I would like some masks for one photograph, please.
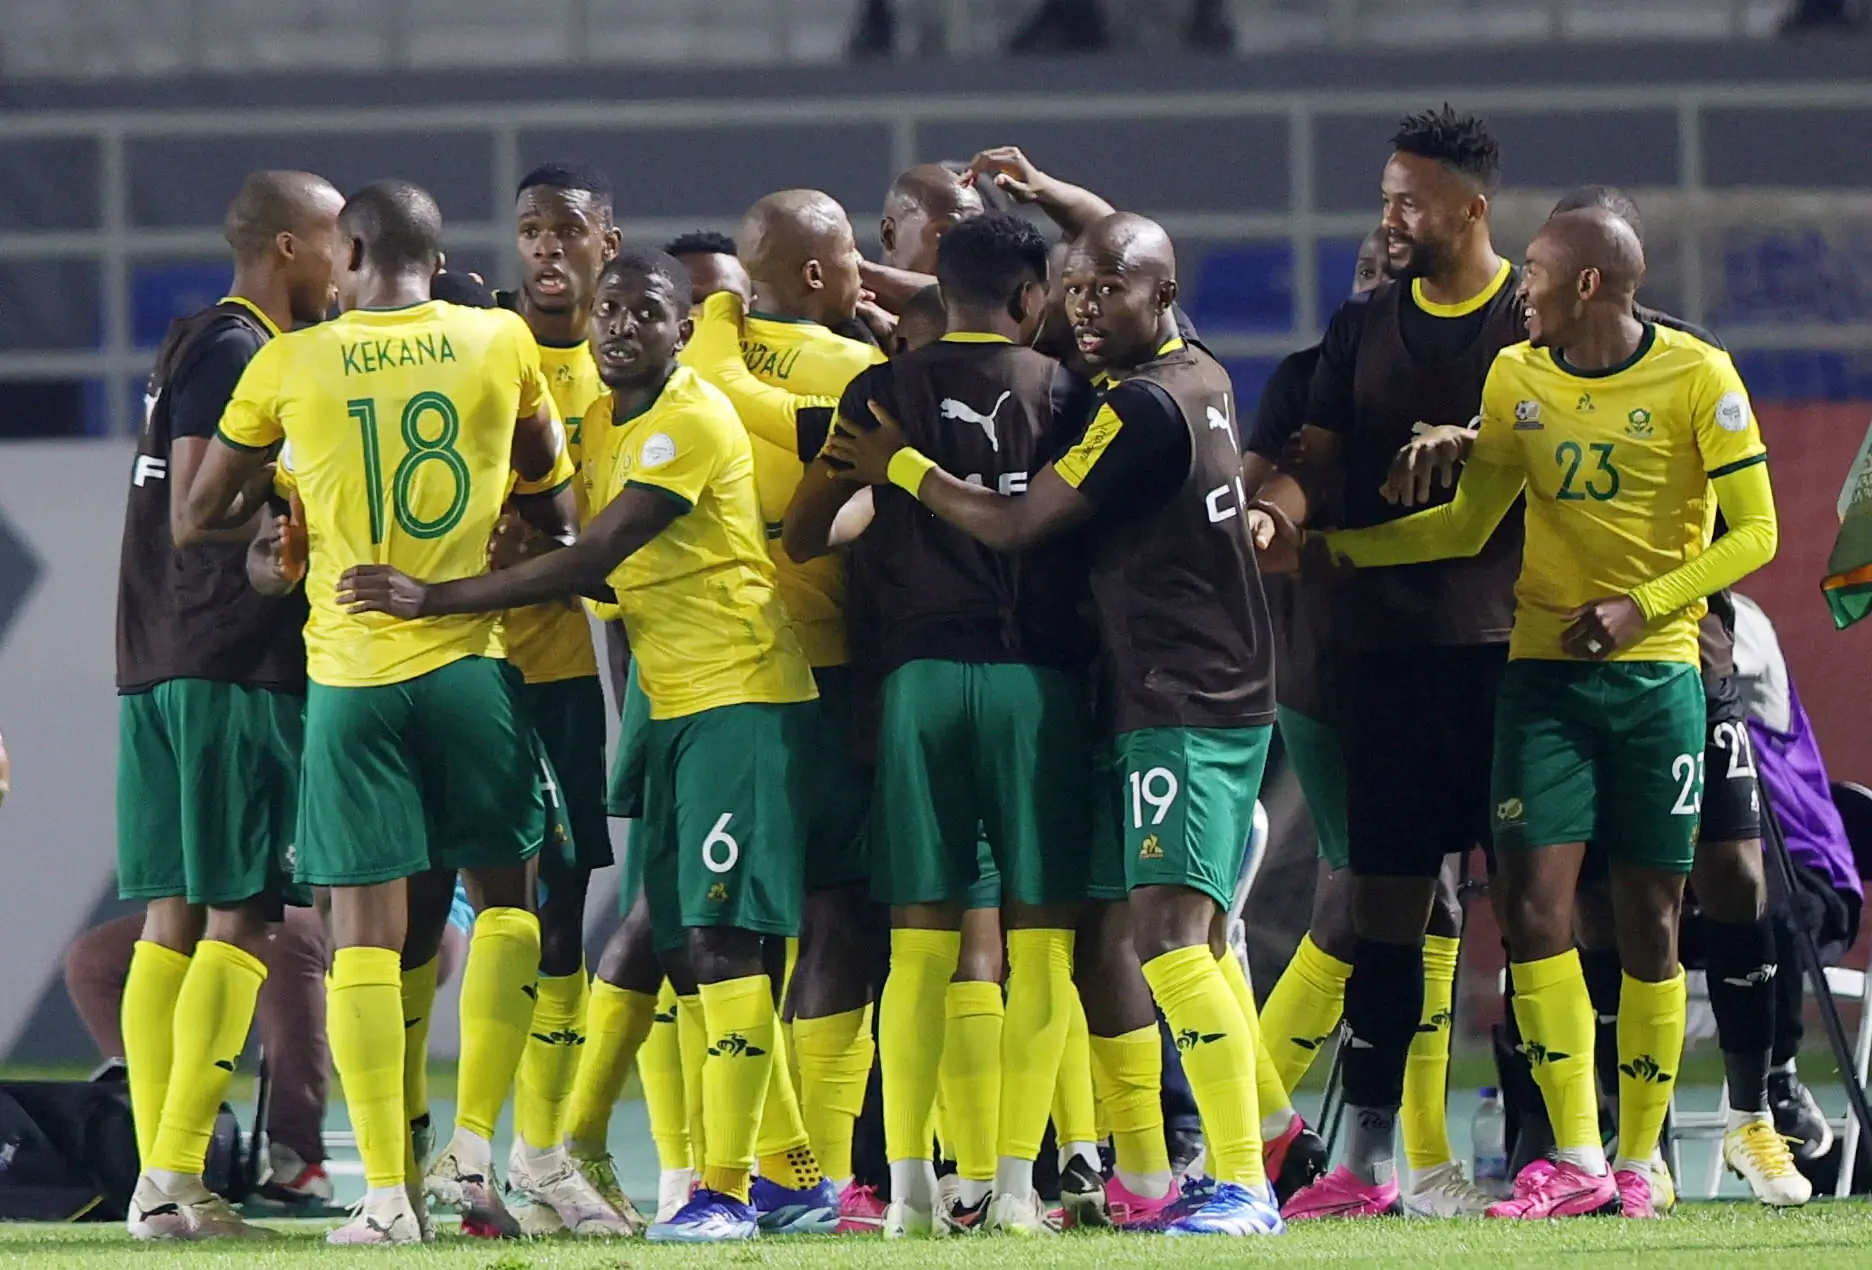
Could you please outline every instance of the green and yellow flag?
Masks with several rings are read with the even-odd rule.
[[[1869,428],[1846,478],[1836,506],[1841,523],[1822,586],[1837,629],[1842,629],[1865,617],[1872,608],[1872,428]]]

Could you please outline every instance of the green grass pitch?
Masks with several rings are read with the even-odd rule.
[[[979,1268],[1174,1266],[1179,1270],[1248,1265],[1434,1266],[1441,1270],[1542,1270],[1546,1267],[1711,1267],[1774,1266],[1813,1270],[1872,1265],[1872,1205],[1860,1202],[1817,1202],[1805,1211],[1776,1213],[1745,1203],[1695,1203],[1658,1222],[1589,1219],[1537,1224],[1382,1221],[1316,1225],[1276,1239],[1167,1239],[1151,1236],[1069,1235],[1039,1243],[987,1237],[887,1244],[870,1237],[771,1238],[744,1245],[690,1249],[653,1246],[640,1241],[580,1242],[565,1239],[499,1243],[462,1239],[446,1229],[436,1246],[403,1250],[338,1250],[321,1244],[327,1224],[280,1222],[278,1239],[237,1245],[136,1245],[116,1226],[0,1226],[0,1267],[83,1270],[245,1270],[249,1267],[309,1267],[449,1270],[677,1270],[688,1267],[862,1267],[866,1270],[975,1270]]]

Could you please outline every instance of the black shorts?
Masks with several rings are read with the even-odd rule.
[[[1704,784],[1699,833],[1699,842],[1719,843],[1752,841],[1761,838],[1761,825],[1756,764],[1746,720],[1746,710],[1732,679],[1726,676],[1712,684],[1706,684],[1707,720]]]
[[[1347,824],[1350,868],[1355,876],[1434,878],[1448,854],[1491,848],[1491,778],[1496,694],[1508,658],[1505,644],[1361,652],[1351,655],[1340,714],[1347,773]]]

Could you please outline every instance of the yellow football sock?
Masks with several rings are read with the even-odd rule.
[[[703,1112],[703,1076],[708,1046],[708,1035],[699,995],[678,997],[677,1022],[683,1094],[691,1156],[697,1169],[701,1168],[706,1160],[706,1128]]]
[[[121,1020],[129,1089],[140,1161],[150,1168],[172,1069],[176,1005],[191,960],[187,955],[151,941],[139,940],[135,944],[121,1002]]]
[[[1057,1083],[1076,991],[1072,981],[1074,933],[1071,929],[1013,929],[1006,933],[1008,974],[1006,1015],[1001,1036],[1001,1087],[997,1149],[998,1157],[1025,1161],[1034,1159],[1039,1152]]]
[[[1307,935],[1302,938],[1287,968],[1279,977],[1260,1013],[1263,1036],[1273,1038],[1268,1048],[1284,1087],[1293,1090],[1337,1029],[1342,1015],[1346,985],[1352,970],[1351,965],[1324,952]]]
[[[891,932],[891,964],[879,1006],[879,1043],[883,1083],[883,1111],[887,1161],[926,1159],[931,1155],[931,1127],[939,1080],[941,1046],[932,1042],[944,1033],[947,989],[958,963],[961,939],[959,931],[896,929]]]
[[[594,979],[590,984],[585,1016],[585,1043],[580,1051],[564,1120],[565,1138],[579,1157],[590,1158],[606,1154],[611,1116],[633,1063],[653,1026],[657,998]],[[523,1091],[528,1076],[525,1057],[520,1071]],[[680,1086],[678,1082],[677,1122],[681,1125]],[[673,1014],[669,1030],[672,1049],[675,1043]],[[542,1006],[545,999],[543,986],[551,980],[542,980]],[[528,1146],[541,1145],[527,1138]]]
[[[755,1149],[759,1174],[780,1185],[792,1189],[806,1189],[817,1185],[823,1177],[803,1119],[784,1034],[776,1013],[777,1043],[773,1057],[772,1075],[761,1111]]]
[[[205,938],[198,943],[176,1000],[171,1073],[154,1150],[147,1167],[188,1175],[199,1175],[203,1169],[214,1123],[252,1023],[257,996],[268,971],[260,961],[235,945]]]
[[[1062,1149],[1073,1143],[1097,1142],[1101,1136],[1098,1132],[1087,1023],[1082,1003],[1074,991],[1065,1042],[1052,1107],[1056,1138]]]
[[[768,1102],[775,1080],[780,1034],[769,977],[753,975],[699,987],[709,1043],[702,1078],[704,1087],[703,1106],[707,1144],[703,1186],[746,1202],[764,1102]]]
[[[460,1005],[461,1049],[458,1073],[456,1127],[490,1139],[511,1085],[527,1040],[534,1009],[540,947],[539,923],[535,915],[516,908],[488,908],[477,917],[463,972]]]
[[[817,1018],[796,1018],[793,1025],[793,1044],[798,1067],[802,1114],[816,1159],[826,1175],[842,1183],[852,1176],[852,1142],[855,1120],[860,1114],[874,1054],[870,1004],[859,1009]]]
[[[1623,975],[1617,1022],[1619,1061],[1619,1157],[1625,1161],[1649,1160],[1657,1146],[1682,1056],[1686,1029],[1686,985],[1681,969],[1672,979],[1654,984]]]
[[[439,956],[419,966],[400,971],[400,995],[405,1037],[403,1083],[405,1109],[412,1122],[428,1114],[427,1049],[434,1003],[438,990]]]
[[[1154,1024],[1116,1037],[1091,1036],[1089,1042],[1092,1076],[1100,1111],[1110,1129],[1117,1167],[1133,1175],[1168,1174],[1170,1170],[1161,1104],[1162,1052],[1158,1027]]]
[[[1460,946],[1457,938],[1426,935],[1423,950],[1424,976],[1424,1004],[1420,1024],[1408,1050],[1399,1125],[1407,1166],[1414,1170],[1426,1170],[1449,1162],[1453,1157],[1447,1131],[1446,1097],[1454,984]]]
[[[1143,972],[1177,1042],[1185,1072],[1202,1118],[1214,1177],[1219,1180],[1257,1189],[1265,1183],[1255,1075],[1255,1049],[1249,1027],[1222,971],[1205,943],[1163,953],[1143,965]]]
[[[368,947],[339,948],[334,957],[328,997],[328,1030],[333,1066],[339,1077],[369,1188],[399,1187],[406,1183],[409,1128],[403,1105],[404,1030],[400,1014],[401,978],[399,954],[392,950]]]
[[[1515,1013],[1532,1073],[1542,1093],[1557,1149],[1595,1151],[1601,1147],[1593,1069],[1595,1018],[1576,949],[1534,962],[1512,964]]]
[[[1253,992],[1239,958],[1230,950],[1217,960],[1231,991],[1249,1027],[1256,1053],[1257,1108],[1264,1124],[1278,1116],[1282,1119],[1281,1129],[1285,1130],[1294,1113],[1289,1092],[1281,1080],[1266,1045]]]
[[[658,1154],[659,1168],[668,1171],[694,1168],[695,1159],[691,1152],[677,1014],[677,998],[672,986],[665,980],[654,1005],[653,1023],[648,1035],[637,1051],[637,1066],[644,1093],[650,1132]]]
[[[955,1161],[959,1176],[970,1181],[992,1182],[996,1169],[998,1103],[1003,1080],[1004,1006],[1001,985],[985,981],[950,982],[947,989],[939,1071],[940,1099],[945,1110],[943,1152]]]
[[[534,1150],[546,1150],[562,1141],[562,1118],[587,1040],[585,1029],[587,977],[582,964],[574,975],[538,977],[537,996],[515,1079],[515,1131],[523,1143]]]

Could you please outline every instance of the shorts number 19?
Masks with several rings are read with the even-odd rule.
[[[1155,767],[1143,773],[1133,772],[1129,775],[1131,798],[1132,824],[1135,829],[1144,827],[1145,805],[1149,806],[1153,813],[1150,823],[1154,826],[1163,823],[1179,791],[1179,784],[1173,772],[1163,767]]]

